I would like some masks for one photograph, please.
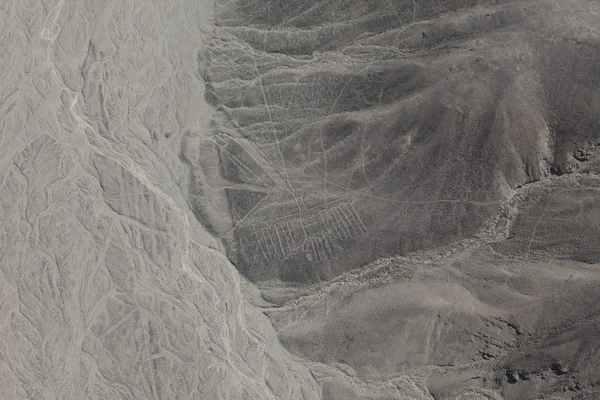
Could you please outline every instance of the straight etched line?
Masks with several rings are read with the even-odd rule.
[[[280,235],[280,232],[281,228],[279,228],[279,225],[274,225],[274,230],[278,240],[279,246],[281,250],[283,258],[286,259],[287,257],[287,253],[285,248],[284,241],[285,238],[282,231]],[[283,236],[283,241],[282,239]]]
[[[332,214],[331,215],[330,210],[324,210],[325,214],[327,215],[327,219],[333,228],[333,229],[337,235],[338,239],[342,240],[344,238],[340,229],[339,224]]]
[[[319,246],[319,237],[315,237],[317,238],[312,238],[312,242],[315,256],[315,260],[316,262],[320,262],[322,260],[321,253]]]
[[[351,236],[353,238],[359,234],[358,228],[354,226],[353,220],[350,218],[347,212],[344,208],[338,206],[337,211],[345,225]]]
[[[315,246],[317,250],[317,253],[321,255],[320,260],[324,260],[328,258],[326,247],[325,245],[325,241],[323,237],[318,237],[314,239]]]
[[[360,229],[363,233],[367,233],[367,229],[365,225],[359,215],[355,209],[354,205],[351,203],[344,203],[343,206],[345,206],[347,209],[349,213],[357,223]]]
[[[272,131],[275,141],[276,147],[280,157],[284,174],[285,174],[286,182],[291,195],[295,200],[295,195],[293,194],[293,190],[285,162],[285,160],[281,149],[280,142],[278,137],[277,132],[273,125],[274,125],[271,110],[262,80],[255,57],[252,55],[253,60],[255,69],[257,74],[257,80],[259,84],[263,97],[269,120],[271,124]]]
[[[286,224],[287,228],[287,235],[289,236],[291,245],[290,250],[290,255],[294,255],[298,253],[298,247],[295,242],[291,225],[292,221],[293,220],[291,220],[283,222]]]
[[[343,221],[340,215],[338,215],[338,211],[337,207],[333,207],[335,208],[330,209],[330,211],[333,216],[340,226],[340,230],[344,233],[345,238],[343,239],[348,239],[352,237],[346,226],[343,223]]]
[[[347,222],[350,229],[352,229],[352,233],[353,237],[355,237],[363,233],[360,224],[352,212],[349,207],[344,207],[340,204],[339,211],[343,216]]]
[[[261,236],[260,238],[259,233],[256,232],[256,228],[253,226],[254,233],[257,239],[257,241],[265,259],[270,260],[270,257],[268,257],[267,253],[261,242]],[[259,232],[261,233],[264,231],[262,230]]]
[[[265,230],[269,239],[271,243],[273,248],[274,256],[273,258],[279,259],[281,258],[277,250],[277,247],[273,238],[270,231],[270,228],[266,228],[266,230]]]
[[[292,255],[293,253],[293,243],[291,233],[289,229],[289,225],[287,223],[283,222],[281,223],[280,224],[280,228],[286,244],[288,249],[288,253],[287,251],[288,256]]]
[[[326,229],[328,229],[330,225],[329,218],[325,210],[320,210],[317,214]]]
[[[340,219],[345,223],[346,229],[350,232],[351,238],[355,237],[360,233],[359,228],[358,228],[346,209],[340,206],[337,209],[338,214],[340,215]]]

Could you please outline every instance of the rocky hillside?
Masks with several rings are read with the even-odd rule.
[[[189,145],[203,149],[192,163],[199,171],[194,175],[206,195],[203,202],[193,202],[196,211],[227,244],[228,254],[245,276],[256,282],[274,280],[309,283],[327,280],[381,257],[428,249],[473,236],[498,209],[514,189],[551,175],[597,170],[595,148],[600,132],[600,76],[597,5],[589,1],[546,2],[428,1],[324,2],[252,2],[247,0],[218,3],[215,29],[199,54],[200,72],[207,83],[206,99],[216,111],[203,138]]]

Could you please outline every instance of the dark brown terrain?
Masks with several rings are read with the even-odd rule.
[[[344,379],[323,378],[323,399],[433,398],[438,399],[594,399],[600,396],[599,320],[600,204],[600,62],[600,4],[593,1],[411,1],[238,1],[217,3],[214,33],[199,55],[200,72],[207,84],[206,99],[215,109],[208,134],[198,144],[214,161],[202,167],[201,189],[212,192],[216,203],[191,203],[197,213],[226,244],[227,254],[242,274],[262,287],[263,297],[276,305],[268,311],[283,344],[297,356],[343,370]],[[384,389],[375,382],[397,384],[397,392]]]
[[[203,185],[218,193],[215,209],[230,211],[228,216],[210,212],[211,205],[196,205],[197,210],[227,243],[228,253],[243,274],[256,282],[272,280],[311,283],[327,280],[381,257],[432,248],[473,236],[500,208],[512,190],[552,175],[597,170],[596,143],[600,134],[600,44],[594,27],[598,24],[594,2],[503,1],[397,2],[258,2],[242,1],[218,4],[215,34],[199,56],[207,87],[206,98],[217,110],[203,144],[219,160],[220,172],[207,173]]]

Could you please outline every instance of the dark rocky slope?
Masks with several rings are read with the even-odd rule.
[[[208,83],[206,98],[215,108],[210,134],[198,145],[218,157],[219,173],[213,163],[202,185],[217,193],[212,204],[195,204],[227,244],[228,253],[241,272],[254,281],[278,280],[309,283],[329,279],[380,257],[428,249],[473,236],[498,209],[513,189],[550,175],[597,169],[593,153],[600,134],[600,54],[598,6],[592,1],[515,1],[476,1],[278,2],[233,1],[218,4],[215,32],[200,55],[201,73]],[[230,212],[230,220],[208,211],[212,208]]]

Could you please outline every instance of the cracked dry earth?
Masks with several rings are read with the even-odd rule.
[[[600,399],[600,4],[595,0],[365,0],[218,0],[0,0],[0,375],[0,399],[115,399],[483,400]]]

